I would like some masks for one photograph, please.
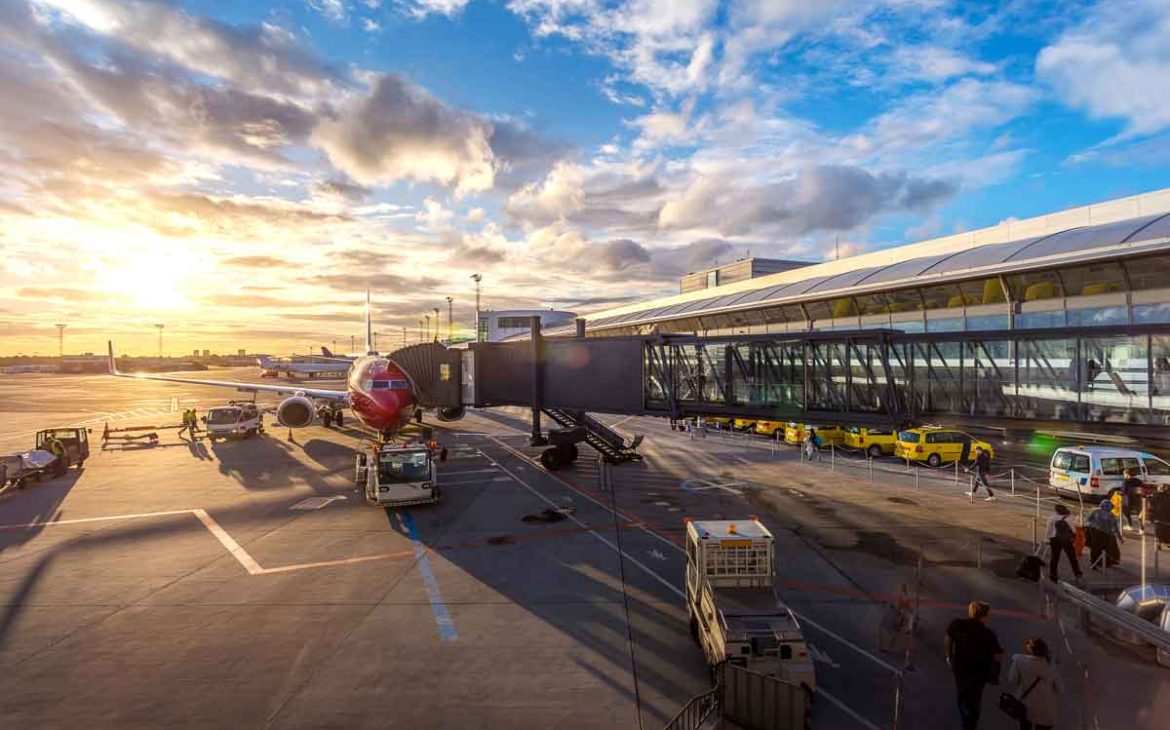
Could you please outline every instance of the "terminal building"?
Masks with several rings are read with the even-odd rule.
[[[478,312],[477,337],[478,342],[497,342],[520,335],[526,335],[529,330],[532,316],[540,316],[542,328],[552,328],[575,320],[576,313],[549,309],[534,309],[532,310],[482,310]]]
[[[681,283],[682,293],[585,315],[586,338],[640,337],[646,340],[643,368],[645,408],[670,401],[672,412],[742,412],[756,415],[898,413],[912,419],[968,422],[973,419],[1170,425],[1170,188],[960,234],[821,263],[783,262],[785,269],[765,274],[768,263],[727,284],[708,271]],[[546,337],[576,336],[574,323],[545,327]],[[670,347],[655,348],[650,338],[664,336]]]

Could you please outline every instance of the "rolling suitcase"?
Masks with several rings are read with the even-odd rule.
[[[1029,555],[1022,560],[1016,572],[1017,576],[1033,582],[1039,581],[1044,566],[1044,562],[1038,555]]]

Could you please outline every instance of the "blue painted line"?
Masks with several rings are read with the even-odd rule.
[[[442,641],[446,642],[455,641],[458,637],[456,629],[443,600],[438,583],[428,559],[426,548],[419,535],[413,516],[408,512],[397,512],[397,519],[410,540],[416,563],[422,576],[425,588]]]

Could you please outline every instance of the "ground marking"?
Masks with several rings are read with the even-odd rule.
[[[659,550],[655,548],[647,551],[647,554],[652,558],[659,561],[664,561],[667,559],[666,555]]]
[[[423,578],[424,586],[442,641],[449,642],[458,639],[458,633],[443,601],[436,577],[427,557],[428,550],[420,537],[411,512],[394,512],[398,522],[410,540],[416,563]],[[387,509],[387,518],[391,516]]]
[[[717,482],[709,479],[701,478],[694,478],[681,481],[679,487],[682,491],[693,492],[698,492],[717,489],[722,490],[737,496],[741,496],[744,494],[743,490],[738,488],[747,487],[747,483],[742,481],[736,480],[721,482]]]
[[[833,668],[838,668],[841,666],[831,659],[828,654],[812,643],[807,643],[808,650],[814,660],[815,661],[827,664]]]
[[[335,495],[330,497],[317,496],[307,498],[296,503],[289,507],[290,510],[318,510],[336,501],[344,501],[348,498],[343,495]]]

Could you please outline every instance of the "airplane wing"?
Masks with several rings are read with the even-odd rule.
[[[349,396],[345,390],[331,390],[269,384],[264,384],[185,378],[162,375],[119,373],[116,368],[112,342],[108,342],[108,371],[111,376],[143,380],[152,380],[217,387],[232,388],[241,392],[267,392],[285,395],[302,395],[312,398],[327,400],[345,400]]]

